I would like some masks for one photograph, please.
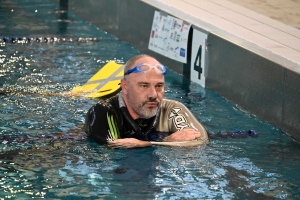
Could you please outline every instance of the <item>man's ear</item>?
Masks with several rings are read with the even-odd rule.
[[[127,83],[125,79],[123,79],[125,78],[121,79],[121,88],[124,95],[128,94],[127,93]]]

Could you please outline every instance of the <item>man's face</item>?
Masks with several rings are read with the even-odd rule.
[[[159,107],[164,95],[164,74],[158,73],[155,69],[151,69],[149,72],[143,73],[133,73],[129,74],[125,83],[126,86],[122,88],[125,98],[127,98],[128,103],[131,108],[139,117],[144,118],[149,118],[155,116],[156,112]],[[140,58],[135,64],[146,63],[152,65],[158,64],[158,61],[148,57],[144,58]]]

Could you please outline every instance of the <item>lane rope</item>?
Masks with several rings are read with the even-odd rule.
[[[259,134],[254,130],[247,130],[249,131],[239,130],[241,131],[236,131],[222,132],[222,131],[215,133],[208,132],[208,135],[210,139],[219,139],[224,138],[222,139],[233,138],[247,138],[249,136],[253,138],[259,137],[258,136]]]
[[[67,141],[65,140],[78,141],[87,140],[87,138],[86,134],[78,134],[67,133],[58,135],[53,134],[45,135],[44,134],[40,134],[36,137],[32,137],[28,135],[11,136],[7,135],[3,136],[0,140],[0,144],[10,144],[15,142],[20,143],[32,143],[37,142],[41,143],[42,142],[53,143],[59,141]]]
[[[11,43],[16,44],[35,43],[33,42],[40,43],[52,43],[75,42],[87,43],[91,42],[108,41],[117,41],[117,39],[113,39],[95,38],[81,38],[83,37],[75,38],[67,38],[49,37],[39,37],[35,38],[31,37],[10,37],[12,38],[6,37],[2,37],[4,38],[0,38],[0,43]]]

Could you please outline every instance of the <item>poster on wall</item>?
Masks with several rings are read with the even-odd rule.
[[[153,21],[149,42],[148,48],[153,51],[180,62],[185,63],[187,62],[187,44],[189,31],[191,24],[187,23],[182,20],[165,14],[155,10]]]

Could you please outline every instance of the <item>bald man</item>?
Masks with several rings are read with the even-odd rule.
[[[127,148],[146,147],[150,146],[156,142],[163,142],[167,143],[199,140],[206,141],[208,138],[207,132],[203,126],[183,104],[177,101],[164,99],[164,76],[166,73],[166,68],[159,62],[155,58],[148,55],[142,54],[129,59],[125,66],[124,73],[124,77],[121,81],[121,92],[117,95],[105,101],[100,102],[90,108],[87,114],[85,126],[88,135],[99,144],[107,144],[114,148]]]

